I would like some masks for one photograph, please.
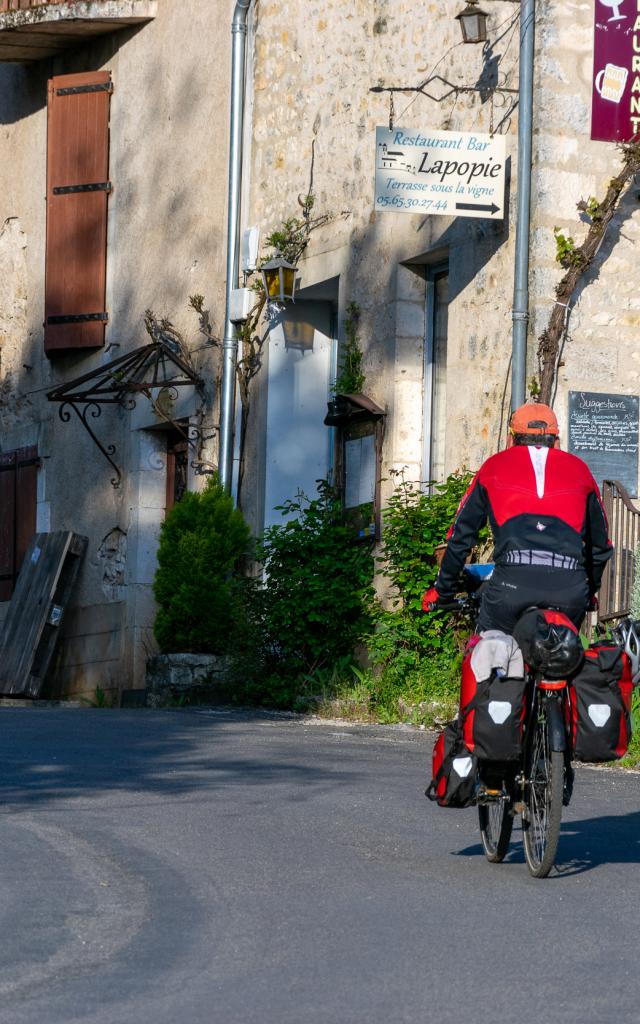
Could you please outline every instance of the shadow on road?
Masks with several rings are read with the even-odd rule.
[[[625,815],[608,815],[575,821],[562,822],[560,841],[556,861],[556,869],[552,877],[565,877],[580,874],[605,864],[640,864],[640,811],[632,811]],[[521,841],[515,840],[510,848],[504,863],[524,863],[524,855]],[[482,845],[478,843],[457,852],[458,856],[484,856]]]
[[[640,864],[640,811],[635,810],[625,815],[609,815],[562,823],[562,827],[557,866],[558,873],[563,876],[578,874],[604,864]]]
[[[354,782],[354,774],[320,758],[302,761],[295,746],[281,742],[277,733],[263,729],[268,714],[246,712],[213,714],[139,711],[3,709],[0,713],[0,814],[70,798],[82,798],[126,792],[132,795],[204,800],[221,787],[242,786],[244,799],[274,799],[273,787],[280,787],[279,798],[290,802],[307,800],[310,795]],[[269,787],[269,796],[257,795]]]

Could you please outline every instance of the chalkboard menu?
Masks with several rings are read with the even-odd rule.
[[[638,467],[638,432],[639,398],[635,396],[582,392],[569,392],[569,450],[587,463],[600,488],[604,479],[612,479],[620,481],[632,497],[637,497]]]

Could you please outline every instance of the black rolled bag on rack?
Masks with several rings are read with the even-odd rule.
[[[569,728],[572,744],[572,755],[574,760],[593,763],[612,761],[621,758],[626,754],[632,734],[631,719],[631,702],[633,687],[629,658],[619,646],[597,644],[586,651],[582,668],[569,679]]]

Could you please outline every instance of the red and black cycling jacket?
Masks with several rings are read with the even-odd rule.
[[[604,569],[614,550],[608,535],[608,524],[598,488],[587,466],[581,459],[558,449],[517,445],[488,458],[476,475],[460,504],[455,520],[447,535],[448,545],[435,586],[443,599],[450,599],[456,592],[461,571],[483,525],[488,519],[494,541],[494,560],[497,566],[532,564],[586,571],[591,595],[599,589]]]

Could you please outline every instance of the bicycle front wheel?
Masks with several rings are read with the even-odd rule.
[[[563,800],[564,766],[564,753],[551,750],[549,721],[542,701],[538,707],[525,767],[526,781],[525,817],[523,824],[523,843],[526,860],[530,873],[537,878],[547,877],[554,863],[559,840]]]

